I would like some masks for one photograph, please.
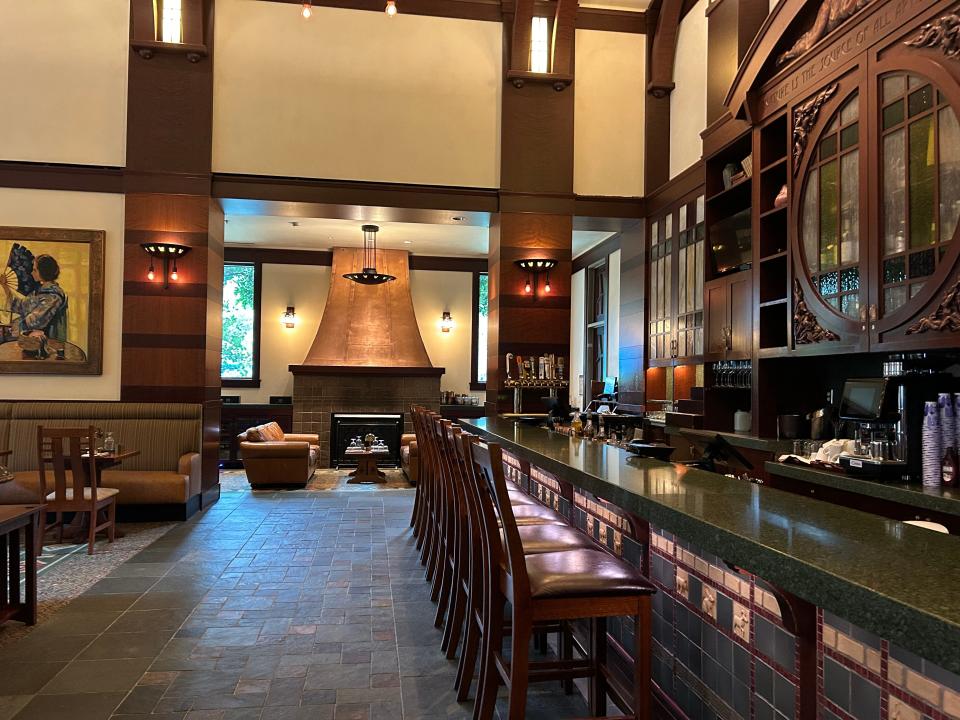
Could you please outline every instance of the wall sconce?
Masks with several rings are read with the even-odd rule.
[[[551,287],[549,275],[549,271],[557,266],[557,261],[552,259],[541,259],[530,259],[516,260],[515,263],[519,268],[527,272],[527,278],[524,289],[524,294],[536,294],[536,288],[540,274],[545,273],[544,293],[551,293]]]
[[[440,328],[442,333],[450,333],[454,326],[454,322],[451,315],[450,311],[443,311],[442,316],[440,323]]]
[[[177,264],[177,260],[185,255],[192,249],[188,246],[166,243],[144,243],[140,245],[151,258],[147,276],[148,281],[153,281],[155,277],[154,259],[158,259],[162,262],[164,289],[168,289],[170,280],[175,282],[179,280]]]
[[[292,329],[296,327],[297,319],[294,306],[288,306],[282,316],[281,321],[285,328]]]

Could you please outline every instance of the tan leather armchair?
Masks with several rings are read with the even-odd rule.
[[[400,453],[402,470],[410,482],[415,485],[417,484],[419,475],[419,451],[415,434],[403,434],[401,438],[401,448]]]
[[[254,489],[271,486],[305,486],[314,473],[319,459],[319,437],[315,434],[285,434],[275,422],[250,428],[238,436],[240,452],[249,483]]]

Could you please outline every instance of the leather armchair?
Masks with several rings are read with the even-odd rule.
[[[275,422],[247,429],[238,436],[240,452],[249,483],[254,488],[273,486],[305,486],[314,473],[319,459],[319,437],[315,434],[285,434]]]
[[[419,451],[415,434],[403,434],[401,438],[401,449],[400,453],[401,461],[401,468],[408,479],[412,484],[416,485],[418,481],[419,471]]]

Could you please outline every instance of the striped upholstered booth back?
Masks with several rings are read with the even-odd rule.
[[[115,438],[123,447],[139,450],[140,454],[123,462],[122,470],[143,470],[176,471],[180,456],[190,452],[201,452],[202,407],[198,404],[174,403],[49,402],[18,402],[14,403],[0,403],[0,447],[14,450],[7,467],[13,471],[36,469],[37,460],[37,425],[60,427],[93,425],[107,432],[113,432]]]

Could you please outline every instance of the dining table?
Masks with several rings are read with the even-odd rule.
[[[93,482],[97,488],[102,487],[102,475],[103,471],[117,466],[123,462],[140,454],[140,450],[121,447],[114,451],[95,451],[94,456],[94,475]],[[84,513],[78,513],[64,529],[64,536],[73,539],[86,536],[88,526],[89,516]],[[81,454],[81,459],[85,462],[90,459],[89,451]],[[117,528],[114,536],[120,538],[125,535]],[[53,459],[45,458],[45,463],[51,463]],[[66,460],[68,468],[70,461],[69,456]]]

